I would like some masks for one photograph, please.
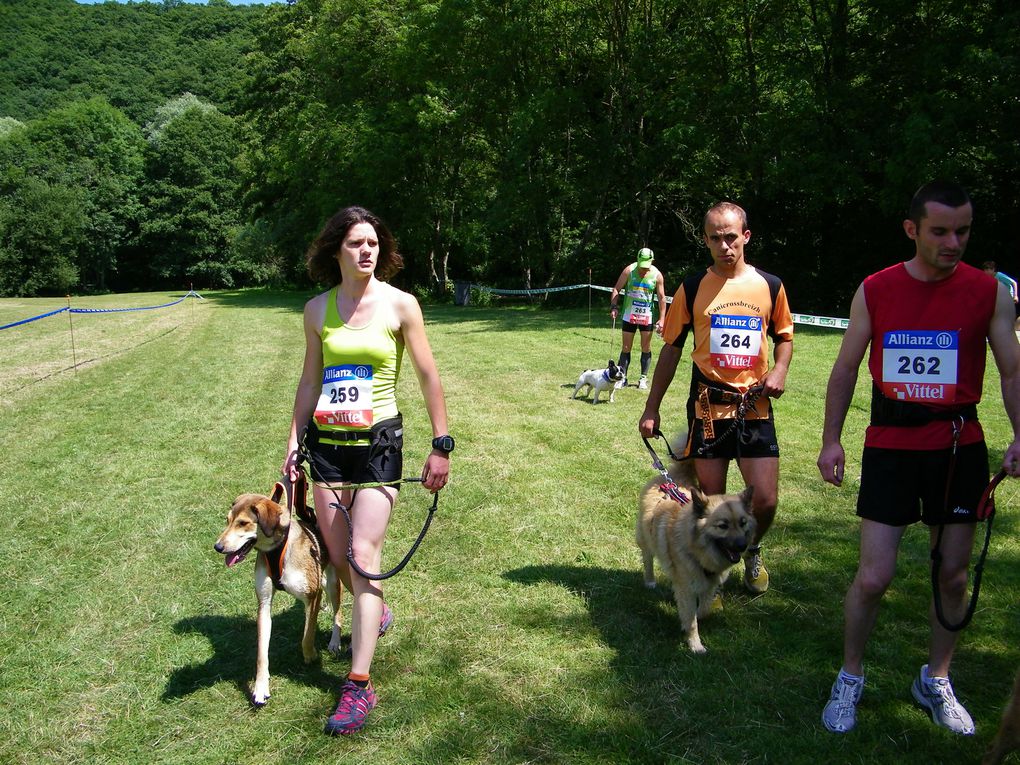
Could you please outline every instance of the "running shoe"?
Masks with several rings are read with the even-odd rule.
[[[743,578],[745,587],[753,594],[761,594],[767,591],[769,587],[769,574],[763,562],[760,546],[755,548],[749,548],[744,558],[745,569]]]
[[[841,670],[833,684],[830,697],[822,712],[822,722],[826,729],[835,733],[844,733],[854,729],[856,722],[856,708],[863,692],[864,678],[849,675]]]
[[[919,673],[914,679],[911,690],[916,701],[928,710],[935,723],[955,733],[963,735],[974,735],[975,726],[970,714],[956,698],[949,678],[927,677],[927,665],[924,665]]]
[[[636,386],[640,389],[648,389],[648,383],[647,376],[643,375],[639,377],[638,386]]]
[[[720,612],[724,610],[723,598],[721,591],[717,590],[712,599],[709,609],[709,613],[712,614]]]
[[[342,687],[340,699],[335,712],[326,721],[325,732],[331,735],[347,735],[358,731],[364,726],[368,713],[377,704],[377,697],[370,681],[365,689],[359,686],[351,680],[347,680]]]

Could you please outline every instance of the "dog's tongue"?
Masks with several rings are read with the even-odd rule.
[[[243,559],[244,555],[245,554],[236,552],[234,553],[230,553],[225,556],[225,563],[227,567],[231,567],[235,565]]]

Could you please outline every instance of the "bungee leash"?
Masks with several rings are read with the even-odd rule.
[[[648,439],[642,436],[644,444],[651,457],[653,466],[666,480],[658,486],[667,496],[682,505],[690,503],[690,499],[678,486],[661,461]],[[673,451],[668,440],[658,428],[653,433],[653,438],[659,438],[663,440],[670,458],[678,462],[692,457],[678,457]]]
[[[334,484],[324,480],[315,462],[315,456],[306,450],[303,443],[298,450],[296,465],[303,470],[301,462],[307,462],[310,478],[318,485],[329,490],[336,500],[329,505],[340,511],[344,518],[348,531],[346,558],[352,569],[361,576],[371,581],[381,581],[392,577],[404,569],[415,553],[426,535],[438,506],[439,491],[433,492],[433,501],[429,509],[421,531],[407,553],[398,564],[388,571],[380,573],[373,573],[365,570],[356,562],[353,550],[353,526],[350,515],[350,510],[360,489],[400,485],[406,483],[422,483],[423,479],[419,477],[408,477],[387,481],[358,483]],[[352,490],[350,505],[345,505],[341,500],[338,490]]]
[[[977,520],[986,522],[985,538],[982,549],[974,568],[973,588],[967,608],[961,620],[957,623],[949,623],[943,608],[939,578],[942,563],[941,544],[945,524],[940,524],[935,543],[931,551],[931,581],[934,608],[937,620],[947,631],[956,632],[961,630],[969,624],[976,610],[986,560],[990,543],[993,519],[995,512],[994,493],[995,489],[1007,475],[1004,469],[1000,469],[991,480],[980,498],[976,512]],[[948,512],[950,487],[955,469],[957,445],[964,423],[953,420],[953,442],[947,474],[944,507],[944,517]]]

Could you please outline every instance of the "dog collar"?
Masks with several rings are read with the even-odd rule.
[[[608,381],[610,379],[609,370],[607,369],[603,370],[603,374],[602,375],[603,379]]]

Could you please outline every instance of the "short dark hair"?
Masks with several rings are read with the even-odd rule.
[[[708,216],[714,212],[719,212],[724,213],[731,212],[737,214],[741,222],[741,232],[748,231],[748,220],[746,211],[742,208],[734,203],[726,201],[722,201],[714,204],[707,210],[703,219],[703,231],[707,226],[707,222]]]
[[[340,210],[329,219],[309,248],[306,254],[306,262],[308,273],[314,281],[334,286],[341,282],[341,273],[336,256],[348,232],[354,226],[364,222],[372,225],[378,238],[380,251],[376,267],[376,276],[386,281],[403,267],[403,258],[398,252],[395,238],[384,222],[375,214],[364,208],[356,206],[349,206]]]
[[[915,193],[911,201],[908,213],[908,217],[916,226],[920,226],[922,220],[927,214],[926,207],[927,203],[933,202],[953,208],[958,208],[971,203],[968,193],[962,186],[954,182],[942,180],[934,180],[920,187]]]
[[[982,269],[985,270],[997,271],[997,265],[995,261],[989,260],[982,263]]]

